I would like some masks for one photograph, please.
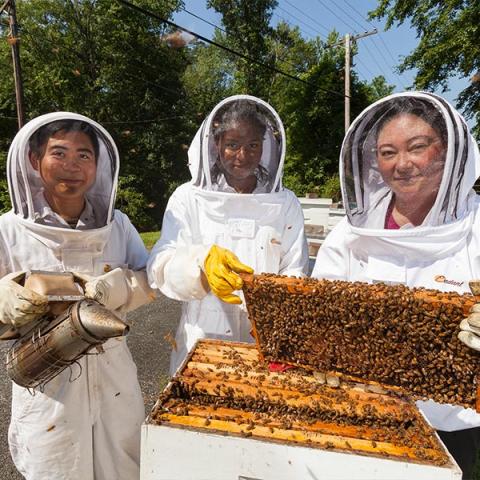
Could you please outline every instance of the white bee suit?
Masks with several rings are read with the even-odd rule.
[[[161,238],[152,250],[147,269],[151,286],[159,288],[163,293],[171,298],[183,301],[181,321],[176,335],[176,346],[172,353],[170,371],[172,375],[198,339],[205,337],[248,342],[254,341],[249,332],[251,327],[243,304],[239,306],[225,303],[209,292],[208,286],[202,283],[201,267],[210,247],[215,244],[233,251],[242,262],[252,267],[256,273],[266,272],[300,276],[304,275],[308,258],[307,246],[303,228],[304,222],[300,203],[292,192],[280,186],[285,152],[285,135],[283,126],[276,112],[266,103],[254,97],[241,95],[228,98],[218,104],[199,129],[189,149],[189,165],[193,180],[179,187],[170,198],[164,217]],[[263,143],[263,155],[260,163],[270,175],[270,180],[263,189],[266,193],[243,194],[220,191],[218,185],[212,181],[211,172],[216,156],[212,132],[212,121],[219,109],[231,102],[253,101],[269,120]]]
[[[479,198],[471,188],[480,173],[480,157],[478,148],[463,119],[454,108],[441,98],[428,93],[413,92],[389,96],[366,109],[351,126],[343,143],[340,161],[340,170],[343,200],[348,214],[332,231],[319,251],[312,277],[367,282],[382,282],[462,293],[469,292],[468,281],[480,277],[480,225]],[[443,176],[435,203],[421,226],[389,230],[383,228],[391,193],[379,174],[374,156],[370,154],[372,142],[371,136],[375,130],[374,120],[380,118],[388,103],[403,98],[419,98],[432,103],[444,118],[446,137],[448,145]],[[452,431],[480,426],[480,416],[472,410],[446,404],[438,404],[430,400],[416,402],[433,427],[439,430]]]
[[[145,267],[147,253],[142,241],[126,215],[114,209],[119,163],[118,151],[110,135],[98,124],[81,115],[59,112],[38,117],[27,124],[16,136],[9,151],[7,170],[13,210],[0,217],[0,277],[14,271],[35,269],[53,271],[72,271],[97,276],[117,267],[126,267],[137,270]],[[12,394],[12,416],[9,431],[9,444],[14,464],[25,478],[35,480],[91,480],[134,479],[139,477],[140,426],[144,418],[144,405],[137,378],[136,369],[124,338],[108,340],[103,346],[105,353],[84,356],[76,365],[64,371],[45,386],[44,391],[36,390],[31,392],[13,383]],[[97,217],[104,219],[104,227],[82,230],[37,224],[33,199],[41,187],[40,177],[28,160],[28,141],[34,131],[50,122],[64,119],[80,120],[90,124],[98,135],[100,147],[97,163],[97,181],[87,193],[87,199],[95,210]]]

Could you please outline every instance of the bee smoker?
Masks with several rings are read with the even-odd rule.
[[[25,287],[47,296],[49,303],[49,312],[38,320],[24,326],[19,330],[11,329],[3,334],[0,338],[18,338],[7,353],[6,366],[9,377],[18,385],[29,388],[42,387],[62,371],[77,361],[93,348],[99,346],[110,338],[123,336],[128,333],[129,327],[113,313],[94,300],[85,299],[81,285],[75,282],[74,274],[66,272],[47,272],[33,271],[28,273],[25,282]]]

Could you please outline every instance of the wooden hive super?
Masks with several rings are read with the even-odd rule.
[[[461,475],[435,434],[411,401],[395,388],[388,389],[373,383],[362,385],[339,376],[331,377],[297,368],[275,373],[260,358],[258,350],[252,345],[212,340],[200,340],[187,359],[161,395],[143,428],[142,447],[142,479],[237,479],[241,478],[282,479],[310,478],[307,473],[333,479],[332,472],[340,473],[347,479],[369,479],[426,478],[460,478]]]
[[[468,348],[458,340],[459,324],[479,297],[421,289],[411,289],[401,285],[395,286],[285,277],[268,275],[244,275],[244,292],[249,315],[261,356],[266,361],[284,362],[318,371],[336,371],[361,379],[400,387],[415,399],[430,398],[443,403],[450,403],[476,408],[480,354]]]

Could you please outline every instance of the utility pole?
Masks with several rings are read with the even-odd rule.
[[[344,74],[345,90],[345,132],[347,131],[350,125],[350,77],[351,55],[351,44],[357,40],[374,34],[378,33],[377,28],[369,32],[366,32],[352,36],[348,33],[346,34],[344,39],[345,45],[345,70]]]
[[[10,30],[7,41],[11,45],[12,53],[13,67],[15,86],[17,117],[19,130],[24,125],[25,121],[24,102],[23,87],[20,62],[18,28],[16,16],[16,11],[15,0],[6,0],[0,8],[0,15],[5,11],[8,13]]]
[[[350,76],[351,56],[350,51],[351,41],[351,37],[348,32],[345,36],[345,58],[344,81],[344,91],[345,95],[344,100],[344,117],[345,133],[348,129],[350,124]]]

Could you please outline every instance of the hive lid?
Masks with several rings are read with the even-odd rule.
[[[438,402],[455,404],[475,408],[477,404],[477,395],[480,354],[463,345],[457,338],[460,322],[480,298],[468,294],[446,293],[421,288],[413,289],[401,285],[391,286],[383,284],[305,279],[265,274],[261,275],[243,275],[246,305],[259,351],[264,361],[286,363],[317,371],[338,372],[365,381],[373,381],[400,388],[416,399],[431,398]]]

